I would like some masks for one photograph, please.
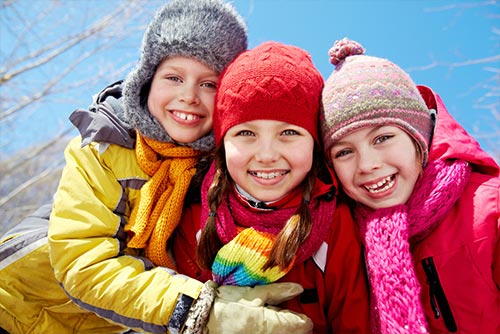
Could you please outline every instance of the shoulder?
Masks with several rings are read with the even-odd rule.
[[[497,235],[500,224],[500,180],[498,177],[477,173],[472,173],[467,185],[459,200],[438,225],[434,231],[421,242],[417,248],[422,255],[420,256],[431,256],[428,254],[443,254],[464,247],[475,247],[481,244],[485,244],[493,245],[498,239]]]
[[[484,210],[483,206],[487,203],[491,203],[493,211],[491,212],[498,212],[500,209],[499,205],[500,197],[500,177],[474,172],[471,175],[463,194],[458,202],[465,206],[469,205],[479,210]]]
[[[318,260],[325,266],[330,266],[331,262],[335,262],[336,267],[343,267],[346,262],[354,261],[353,263],[360,259],[362,247],[357,225],[354,220],[349,207],[344,203],[337,204],[337,206],[332,216],[332,219],[328,233],[320,249],[315,254],[313,258],[319,266]]]
[[[332,220],[328,236],[328,243],[349,242],[359,242],[359,234],[358,227],[356,223],[349,207],[346,203],[341,201],[337,205],[335,211],[332,216]]]
[[[481,221],[480,225],[484,225],[484,222],[492,221],[497,223],[500,216],[500,177],[477,173],[472,173],[468,183],[456,207],[457,219],[461,217],[470,217],[476,224]]]
[[[88,182],[94,184],[101,184],[102,192],[107,193],[104,188],[108,188],[107,192],[111,192],[111,188],[116,186],[116,181],[123,183],[127,183],[127,187],[138,189],[150,178],[140,167],[137,161],[134,149],[130,149],[120,145],[97,142],[92,142],[87,145],[82,144],[81,137],[78,136],[69,143],[65,151],[65,155],[66,161],[64,182],[74,182],[75,177],[79,178],[83,177]]]

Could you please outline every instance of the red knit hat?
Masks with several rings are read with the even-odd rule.
[[[304,128],[311,134],[315,141],[319,142],[318,136],[319,112],[323,79],[321,75],[312,62],[310,55],[304,50],[294,46],[286,45],[276,42],[266,42],[252,49],[241,54],[222,73],[217,92],[216,105],[213,120],[213,128],[216,144],[220,143],[228,129],[236,125],[253,120],[274,120],[286,122]]]

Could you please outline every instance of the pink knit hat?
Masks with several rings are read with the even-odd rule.
[[[428,109],[415,84],[406,72],[396,65],[388,60],[364,55],[364,48],[357,42],[345,38],[335,42],[333,47],[329,50],[330,62],[337,67],[326,81],[323,93],[323,100],[324,112],[320,122],[325,152],[328,154],[332,145],[343,136],[354,130],[370,126],[389,125],[396,126],[407,132],[417,143],[422,154],[423,164],[427,162],[429,144],[433,127],[433,123]]]
[[[323,78],[312,62],[310,55],[305,51],[297,47],[274,42],[266,42],[253,49],[240,54],[226,69],[222,74],[217,92],[216,105],[214,116],[214,132],[216,144],[220,142],[229,128],[248,121],[263,119],[282,121],[305,128],[312,136],[319,143],[318,126],[318,121]]]

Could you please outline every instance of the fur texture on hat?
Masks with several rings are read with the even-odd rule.
[[[262,119],[282,121],[305,128],[317,142],[319,137],[318,122],[321,94],[323,86],[323,78],[313,64],[309,53],[297,47],[270,41],[260,45],[239,55],[227,68],[222,74],[216,96],[216,106],[214,114],[214,132],[216,144],[221,141],[228,129],[236,125],[249,121]]]
[[[423,166],[427,163],[428,151],[433,125],[431,115],[415,84],[406,72],[390,61],[385,59],[363,55],[365,50],[359,43],[345,38],[336,42],[329,52],[331,62],[336,68],[325,83],[322,100],[324,108],[320,123],[325,152],[329,155],[330,148],[339,139],[352,131],[371,126],[393,125],[399,127],[410,135],[417,143],[422,156]]]
[[[177,56],[184,56],[196,59],[219,73],[240,53],[247,49],[247,28],[245,22],[232,5],[221,0],[172,0],[159,10],[149,25],[143,38],[140,60],[135,68],[128,76],[125,81],[123,91],[125,110],[125,118],[131,126],[138,129],[143,135],[159,141],[172,142],[170,137],[163,128],[150,113],[147,106],[147,100],[152,79],[159,64],[168,57]]]

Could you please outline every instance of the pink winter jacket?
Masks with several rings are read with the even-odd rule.
[[[413,252],[413,259],[416,273],[422,287],[421,298],[429,327],[430,333],[447,333],[496,334],[500,333],[500,188],[499,167],[492,158],[483,151],[478,144],[449,114],[439,96],[427,87],[419,86],[420,92],[430,109],[437,109],[437,121],[430,150],[429,160],[450,159],[460,159],[470,162],[473,172],[461,198],[447,216],[427,238],[415,245]]]

